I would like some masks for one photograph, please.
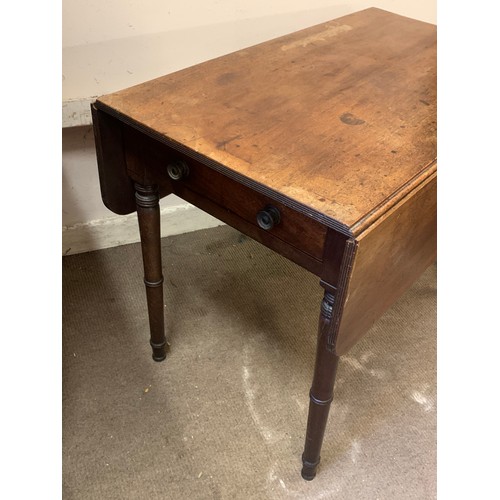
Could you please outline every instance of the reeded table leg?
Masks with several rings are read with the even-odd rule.
[[[144,268],[144,280],[146,288],[148,310],[151,338],[150,343],[153,350],[153,359],[158,362],[165,359],[168,348],[164,331],[163,277],[162,272],[160,230],[159,198],[157,186],[145,186],[135,183],[136,201]]]
[[[303,464],[302,477],[307,480],[314,479],[317,467],[320,461],[320,453],[331,402],[333,398],[333,390],[338,362],[339,358],[328,348],[328,331],[332,316],[334,297],[332,293],[326,291],[322,302],[318,330],[317,349],[315,366],[312,386],[310,392],[310,401],[305,444],[305,448],[302,457]]]

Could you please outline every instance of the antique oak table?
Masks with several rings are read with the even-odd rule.
[[[98,99],[92,108],[102,197],[106,206],[118,215],[137,211],[142,247],[153,359],[161,362],[166,356],[160,239],[159,199],[173,192],[318,276],[325,293],[320,308],[316,358],[311,391],[302,473],[305,480],[315,478],[339,359],[436,258],[436,27],[376,9],[368,9],[236,52]]]

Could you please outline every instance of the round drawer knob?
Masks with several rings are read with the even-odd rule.
[[[269,230],[271,229],[280,222],[280,213],[278,209],[272,206],[267,206],[263,209],[257,213],[257,222],[260,227],[265,230]]]
[[[188,176],[189,172],[188,164],[181,160],[177,160],[172,162],[167,165],[167,171],[170,178],[174,180],[179,180]]]

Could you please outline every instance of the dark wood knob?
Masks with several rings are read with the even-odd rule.
[[[167,171],[170,178],[174,180],[179,180],[188,176],[189,174],[189,169],[187,164],[182,160],[175,160],[167,165]]]
[[[257,213],[257,222],[260,227],[265,230],[269,230],[271,229],[280,222],[280,212],[276,207],[268,205]]]

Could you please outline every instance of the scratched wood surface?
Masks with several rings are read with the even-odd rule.
[[[97,106],[129,119],[193,150],[258,183],[262,184],[360,232],[366,227],[362,222],[381,206],[385,212],[400,196],[406,185],[425,171],[436,157],[436,26],[372,8],[248,48],[101,98],[97,102]]]

